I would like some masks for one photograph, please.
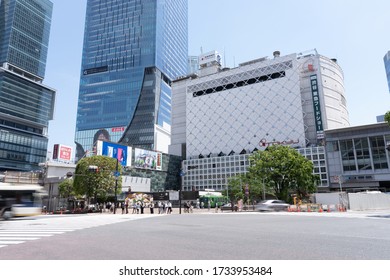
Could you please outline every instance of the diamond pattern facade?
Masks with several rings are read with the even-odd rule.
[[[305,136],[303,120],[299,73],[293,69],[297,62],[294,56],[287,56],[278,61],[270,60],[240,67],[218,74],[218,78],[212,75],[193,80],[188,85],[186,98],[187,110],[186,120],[187,158],[214,153],[221,153],[228,154],[232,151],[239,153],[244,149],[250,151],[259,146],[259,142],[264,138],[267,142],[278,141],[295,141],[301,146],[305,146]]]
[[[323,130],[349,126],[343,80],[343,73],[336,61],[317,54],[314,49],[314,52],[289,55],[272,59],[261,59],[243,64],[235,68],[200,77],[190,76],[174,81],[172,89],[172,139],[169,152],[187,158],[182,164],[185,172],[183,190],[195,189],[200,190],[208,188],[218,190],[225,189],[228,178],[247,171],[247,157],[255,150],[264,150],[268,144],[277,143],[286,144],[296,148],[316,165],[313,172],[321,177],[320,186],[328,186],[325,153],[323,146]],[[314,158],[321,158],[321,163],[314,162]]]

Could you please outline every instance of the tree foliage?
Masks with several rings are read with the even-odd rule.
[[[122,178],[114,176],[117,169],[120,175],[123,167],[118,163],[116,159],[105,156],[93,156],[81,159],[78,163],[76,167],[74,179],[74,193],[80,195],[84,195],[89,198],[94,198],[95,200],[98,198],[105,199],[110,194],[114,194],[116,180],[117,178],[117,193],[120,193]],[[90,166],[96,166],[98,169],[94,172],[90,172]]]
[[[252,181],[265,182],[266,186],[264,186],[269,194],[270,192],[279,199],[290,201],[290,194],[296,194],[299,199],[306,197],[310,193],[315,192],[317,177],[313,175],[313,163],[300,154],[294,149],[290,147],[279,145],[274,145],[269,147],[264,151],[258,151],[250,156],[250,167],[247,175]]]
[[[384,117],[384,119],[389,125],[390,127],[390,111],[387,111]]]
[[[229,200],[234,203],[235,202],[239,200],[244,198],[244,194],[243,187],[245,178],[246,177],[242,174],[234,177],[229,178],[228,181],[228,189],[223,192],[224,195],[228,196]]]
[[[242,199],[246,203],[253,203],[257,201],[261,200],[262,196],[265,191],[264,186],[261,181],[258,181],[251,177],[249,173],[244,173],[233,177],[229,178],[228,183],[228,189],[224,191],[224,195],[228,196],[230,201],[234,203]],[[248,188],[248,192],[246,192],[246,188]]]
[[[63,197],[68,198],[73,197],[76,195],[73,188],[73,179],[71,178],[67,178],[60,183],[58,187],[59,189],[59,193],[61,197]]]

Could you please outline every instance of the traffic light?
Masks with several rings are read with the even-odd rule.
[[[90,165],[88,168],[88,171],[91,173],[99,173],[99,167],[94,165]]]

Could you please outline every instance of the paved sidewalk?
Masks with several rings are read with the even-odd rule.
[[[349,210],[345,212],[339,212],[335,211],[331,212],[258,212],[253,210],[233,212],[229,210],[215,212],[215,208],[211,208],[210,210],[206,208],[202,209],[193,209],[192,213],[188,213],[184,212],[184,207],[181,210],[181,215],[195,215],[200,214],[219,215],[223,214],[230,215],[278,215],[301,216],[324,217],[339,217],[362,218],[390,218],[390,209],[376,210],[354,211]],[[120,208],[116,210],[116,215],[132,215],[130,216],[138,215],[146,215],[151,216],[150,209],[146,208],[144,211],[144,214],[132,214],[132,210],[127,214],[122,214],[122,210]],[[104,212],[100,213],[91,213],[87,215],[112,215],[112,212]],[[172,208],[172,215],[179,215],[179,208]],[[154,209],[154,213],[153,216],[166,215],[171,215],[166,213],[162,214],[158,214],[158,209]]]

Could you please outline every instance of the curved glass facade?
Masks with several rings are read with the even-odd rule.
[[[154,149],[154,124],[170,123],[170,81],[179,76],[186,74],[188,47],[187,15],[188,5],[187,0],[87,0],[86,19],[77,116],[75,141],[78,146],[77,158],[82,157],[85,152],[92,149],[95,133],[104,128],[109,134],[110,141],[120,141],[125,144],[141,146],[145,148]],[[150,100],[141,102],[141,95],[148,95]],[[140,115],[144,114],[141,121],[134,119],[136,114]],[[131,131],[131,137],[124,137],[124,131]]]
[[[384,59],[383,57],[384,63],[386,74],[388,85],[389,91],[390,93],[390,51],[388,51],[384,57]]]

